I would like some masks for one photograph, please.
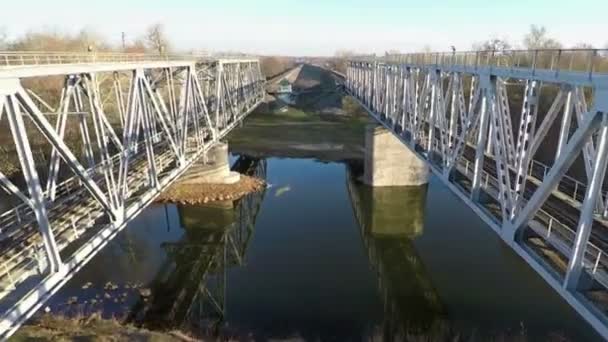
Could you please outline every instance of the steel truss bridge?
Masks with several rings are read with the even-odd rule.
[[[237,125],[264,99],[264,82],[257,59],[214,58],[195,56],[166,56],[134,54],[6,53],[0,52],[0,126],[3,152],[6,156],[0,174],[0,185],[11,207],[0,215],[0,308],[3,313],[0,323],[0,339],[7,338],[139,213],[188,168]]]
[[[608,52],[599,50],[539,50],[417,54],[353,58],[348,64],[345,87],[375,118],[429,165],[435,175],[476,213],[557,292],[607,340],[606,302],[601,298],[608,288],[608,200],[604,186],[608,152]]]

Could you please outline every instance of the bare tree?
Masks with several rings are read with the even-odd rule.
[[[530,31],[524,38],[523,42],[524,46],[528,49],[559,49],[563,45],[556,40],[552,38],[548,37],[547,31],[545,27],[541,26],[531,25]]]
[[[505,39],[493,38],[486,41],[480,42],[473,44],[473,49],[477,51],[503,51],[512,49],[512,44]]]
[[[402,54],[402,52],[398,50],[394,49],[390,49],[392,50],[385,51],[385,56],[398,55]]]
[[[31,31],[17,38],[10,44],[9,48],[13,50],[29,50],[52,51],[85,51],[90,47],[97,49],[104,50],[111,48],[106,44],[101,36],[91,31],[83,30],[74,35],[52,31]]]
[[[341,73],[345,73],[347,68],[347,60],[351,57],[356,56],[356,54],[353,50],[341,49],[335,51],[333,58],[330,58],[325,61],[326,66],[333,70],[337,71]]]
[[[156,51],[160,54],[166,53],[169,49],[168,43],[168,39],[166,37],[163,24],[158,23],[151,26],[146,30],[145,39],[146,44],[148,49]]]
[[[341,50],[337,50],[334,54],[334,56],[339,58],[348,57],[354,56],[355,54],[353,51],[344,49],[339,49]]]
[[[0,27],[0,49],[6,49],[8,46],[8,36],[5,28],[4,27]]]
[[[581,42],[576,44],[572,47],[575,49],[595,49],[595,48],[592,44]]]
[[[137,40],[127,43],[125,43],[124,52],[131,53],[144,53],[146,50],[146,46],[145,42],[141,39],[137,39]]]
[[[108,51],[113,48],[106,42],[105,37],[98,33],[92,30],[88,29],[82,29],[79,33],[72,38],[75,44],[80,45],[78,49],[87,50],[104,51]]]

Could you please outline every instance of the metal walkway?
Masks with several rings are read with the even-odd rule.
[[[167,56],[132,54],[0,53],[0,131],[1,146],[6,157],[0,175],[0,185],[5,193],[3,200],[13,205],[0,216],[0,310],[4,313],[0,321],[0,339],[6,338],[37,310],[162,191],[181,175],[187,168],[244,119],[264,98],[264,83],[257,59],[216,59],[205,56]]]
[[[349,62],[345,87],[375,118],[429,165],[435,175],[501,236],[503,240],[533,268],[588,322],[608,340],[606,292],[608,288],[608,223],[608,198],[603,186],[608,154],[608,50],[540,50],[536,51],[504,51],[394,55],[381,58],[367,57],[355,58]]]

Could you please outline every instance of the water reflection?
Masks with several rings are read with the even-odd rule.
[[[181,205],[177,207],[180,225],[185,231],[180,241],[162,243],[162,247],[167,255],[167,259],[152,283],[149,295],[143,296],[133,308],[129,320],[154,329],[180,329],[196,335],[215,334],[223,321],[225,314],[225,305],[227,274],[228,268],[241,266],[245,259],[247,247],[254,230],[256,218],[264,197],[265,191],[250,194],[237,201],[222,201],[200,206]],[[233,169],[265,178],[266,163],[262,160],[243,157],[237,160]]]
[[[235,162],[234,167],[268,180],[273,192],[253,194],[239,201],[205,206],[152,206],[139,216],[50,301],[56,304],[70,302],[72,297],[78,297],[78,303],[96,303],[92,311],[102,311],[105,317],[128,315],[131,322],[152,328],[178,329],[197,337],[223,336],[233,340],[301,339],[306,340],[425,340],[423,336],[441,334],[434,340],[444,340],[455,333],[459,336],[497,336],[517,334],[524,329],[530,340],[546,339],[548,332],[563,331],[583,341],[587,329],[576,314],[559,298],[471,212],[437,181],[432,179],[427,188],[371,188],[358,183],[358,163],[322,163],[308,159],[267,159],[271,171],[267,174],[266,162],[244,157]],[[51,304],[51,312],[61,312],[63,307]],[[277,189],[291,189],[276,197]]]
[[[355,166],[347,170],[347,186],[354,212],[360,227],[362,240],[369,256],[369,260],[377,275],[380,294],[384,305],[384,317],[380,334],[385,341],[403,340],[410,334],[427,332],[441,322],[445,314],[445,310],[435,289],[411,241],[423,233],[424,225],[424,212],[427,189],[427,185],[416,187],[371,187],[359,182],[360,175]]]

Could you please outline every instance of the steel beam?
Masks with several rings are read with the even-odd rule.
[[[32,205],[38,226],[43,242],[48,262],[48,270],[50,273],[57,272],[62,268],[62,262],[57,244],[53,232],[49,223],[46,204],[40,181],[33,158],[27,132],[25,126],[20,108],[21,106],[15,94],[6,95],[5,100],[7,104],[7,115],[11,131],[19,158],[23,175],[26,182]]]
[[[572,254],[570,258],[564,282],[564,287],[571,290],[577,289],[583,268],[584,257],[591,232],[593,221],[593,216],[595,209],[596,203],[599,197],[606,171],[606,167],[608,160],[608,113],[598,114],[603,116],[602,123],[599,132],[599,137],[598,156],[594,164],[592,175],[585,196],[576,232]]]

